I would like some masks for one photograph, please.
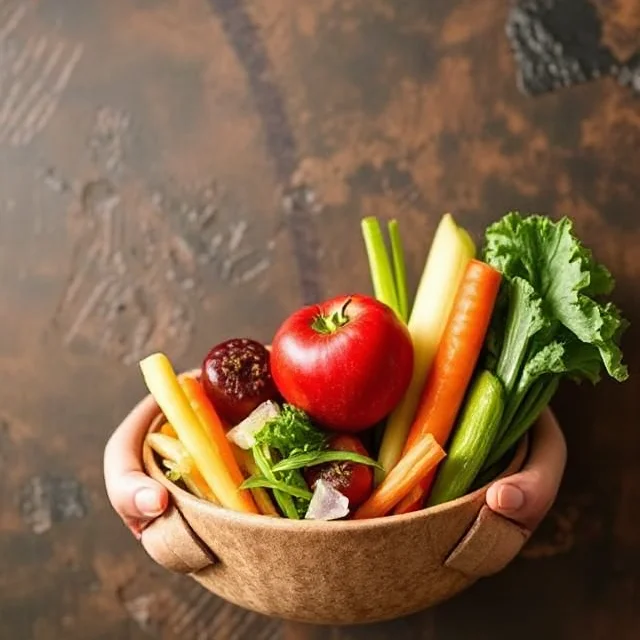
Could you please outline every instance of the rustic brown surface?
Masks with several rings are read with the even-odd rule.
[[[640,323],[636,283],[639,274],[640,103],[610,79],[537,99],[524,98],[515,89],[513,64],[503,32],[506,4],[499,0],[349,0],[119,0],[99,1],[0,0],[0,369],[4,375],[0,391],[0,638],[32,639],[187,638],[289,640],[562,638],[640,638],[640,465],[639,395],[633,387],[640,359],[640,340],[634,327],[624,343],[633,379],[623,386],[605,382],[596,389],[564,387],[554,405],[569,437],[570,464],[558,503],[520,561],[454,601],[411,618],[370,628],[318,629],[257,617],[213,598],[187,579],[170,576],[155,568],[111,512],[103,492],[101,454],[110,431],[143,390],[134,361],[152,349],[165,349],[180,367],[195,363],[211,342],[240,333],[267,340],[283,316],[301,302],[347,290],[368,290],[368,277],[357,224],[360,215],[399,216],[407,234],[410,275],[414,284],[438,215],[449,209],[476,233],[510,207],[572,215],[583,238],[618,278],[617,299],[632,322]],[[638,44],[640,18],[634,0],[603,3],[607,38],[624,53]]]

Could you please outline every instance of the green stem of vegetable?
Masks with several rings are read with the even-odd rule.
[[[498,378],[488,371],[483,371],[477,377],[469,393],[460,419],[448,449],[447,457],[440,468],[428,502],[429,506],[443,503],[465,495],[477,476],[489,454],[500,425],[504,406],[504,394],[502,385]]]
[[[523,304],[524,290],[515,283],[509,285],[509,299],[505,338],[496,368],[496,373],[502,382],[507,396],[509,397],[517,381],[530,337],[530,324],[528,316],[521,311],[527,307]]]
[[[332,451],[318,451],[305,453],[295,454],[275,464],[272,469],[273,472],[278,472],[289,471],[331,462],[339,462],[343,461],[372,466],[380,468],[380,466],[375,460],[363,455],[347,451]]]
[[[511,428],[515,431],[526,429],[534,423],[538,418],[543,409],[547,406],[555,394],[559,385],[560,380],[560,376],[555,376],[546,380],[537,394],[532,398],[531,402],[528,401],[523,404],[522,411],[518,413]]]
[[[272,459],[268,446],[258,444],[252,449],[255,462],[264,478],[273,482],[278,482],[272,471]],[[280,489],[273,489],[273,495],[278,505],[286,517],[292,519],[300,519],[292,499],[291,496]]]
[[[393,269],[397,302],[399,315],[405,323],[408,321],[409,311],[408,292],[404,251],[400,234],[398,221],[394,219],[388,223],[388,229],[393,265]]]
[[[512,412],[505,431],[507,433],[515,426],[522,423],[523,419],[537,404],[540,398],[544,394],[549,382],[548,376],[543,376],[532,382],[523,393],[516,394],[518,397],[513,399],[513,404],[515,408]]]
[[[535,401],[523,403],[523,406],[527,406],[526,411],[519,413],[518,417],[512,423],[505,434],[492,452],[487,461],[487,466],[499,461],[524,435],[537,419],[556,393],[560,380],[560,375],[555,375],[546,380],[544,386],[540,392],[536,393]],[[537,384],[532,389],[535,393]]]
[[[241,486],[241,489],[268,488],[276,492],[287,494],[294,497],[306,500],[311,500],[313,494],[308,490],[292,486],[281,481],[269,479],[263,476],[251,476],[244,481]]]
[[[518,389],[518,387],[508,396],[500,428],[496,440],[498,443],[509,430],[510,426],[522,408],[525,399],[529,402],[532,396],[532,392],[535,392],[535,383]]]
[[[361,225],[366,248],[375,297],[395,311],[397,315],[401,317],[391,264],[385,245],[379,221],[374,217],[367,217],[362,220]]]

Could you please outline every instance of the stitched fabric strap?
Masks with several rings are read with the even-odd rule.
[[[152,522],[143,530],[141,541],[144,548],[151,558],[166,569],[181,573],[194,573],[216,562],[210,553],[198,539],[174,505],[170,505],[165,513]]]
[[[459,571],[472,578],[479,578],[496,573],[504,568],[519,553],[529,536],[529,532],[513,522],[493,512],[485,504],[480,511],[474,523],[465,536],[453,550],[445,561],[445,566]]]

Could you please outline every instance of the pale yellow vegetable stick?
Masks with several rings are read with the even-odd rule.
[[[381,482],[384,477],[399,461],[425,382],[450,312],[456,292],[468,263],[475,255],[475,246],[467,231],[459,228],[450,214],[445,214],[437,227],[418,288],[408,323],[408,327],[414,346],[414,362],[412,378],[405,396],[389,417],[384,433],[379,454],[379,461],[384,470],[376,469],[376,483]]]
[[[164,459],[174,463],[174,468],[180,475],[188,489],[198,497],[205,499],[215,504],[220,504],[193,462],[191,458],[181,442],[174,437],[168,436],[161,432],[147,434],[146,439],[150,447]]]
[[[181,387],[171,364],[163,353],[156,353],[140,361],[140,367],[147,386],[168,421],[173,427],[182,443],[212,491],[223,507],[242,512],[259,513],[250,492],[239,489],[239,485],[234,482],[217,451],[209,438],[205,435],[200,423]]]

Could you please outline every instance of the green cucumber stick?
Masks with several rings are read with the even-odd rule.
[[[500,425],[504,407],[504,390],[498,378],[488,371],[482,371],[473,382],[447,452],[447,456],[438,472],[428,503],[434,505],[456,499],[466,494],[481,470],[491,450]]]

